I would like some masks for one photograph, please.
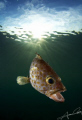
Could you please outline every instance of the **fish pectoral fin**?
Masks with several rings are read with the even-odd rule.
[[[18,84],[20,85],[24,85],[30,83],[30,78],[22,76],[18,76],[17,79],[16,79]]]

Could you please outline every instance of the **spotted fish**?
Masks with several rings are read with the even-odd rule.
[[[28,83],[32,83],[31,84],[36,90],[50,98],[57,102],[64,102],[65,100],[63,96],[61,95],[61,91],[62,92],[66,91],[66,89],[64,85],[62,84],[61,79],[56,73],[49,65],[49,64],[46,63],[39,54],[36,54],[36,56],[33,60],[30,67],[29,74],[31,76],[27,77],[19,76],[17,78],[17,83],[20,85],[24,85]]]

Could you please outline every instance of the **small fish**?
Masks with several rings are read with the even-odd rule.
[[[35,89],[41,93],[46,95],[48,97],[52,99],[57,102],[64,102],[65,100],[63,96],[61,95],[61,91],[62,92],[66,91],[66,89],[64,85],[62,84],[61,79],[56,73],[49,65],[49,64],[46,63],[39,54],[36,54],[36,56],[33,60],[31,64],[29,74],[31,76],[27,77],[19,76],[17,78],[17,83],[20,85],[24,85],[28,83],[32,83],[31,84]]]

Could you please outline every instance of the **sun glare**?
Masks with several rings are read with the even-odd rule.
[[[26,25],[22,26],[24,29],[24,30],[29,31],[32,33],[32,37],[35,38],[39,39],[40,40],[43,36],[47,30],[49,26],[44,23],[40,21],[39,22],[35,21],[34,22],[29,25],[29,27],[27,24],[28,28],[28,30],[26,26]]]
[[[34,27],[36,28],[31,30],[33,35],[33,38],[36,38],[41,39],[43,34],[44,34],[43,28],[42,28],[38,26],[36,27]]]
[[[35,30],[33,33],[33,38],[36,38],[41,39],[42,37],[42,35],[40,31]]]

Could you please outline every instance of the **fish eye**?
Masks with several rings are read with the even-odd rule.
[[[46,78],[47,85],[48,84],[52,85],[55,81],[52,77],[51,77],[50,77]]]

